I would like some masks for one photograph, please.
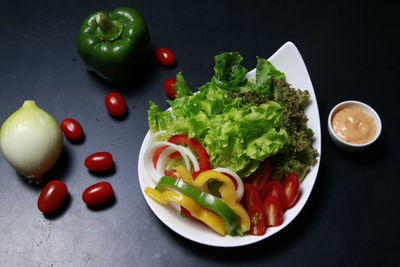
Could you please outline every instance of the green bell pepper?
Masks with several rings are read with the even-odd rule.
[[[212,195],[202,191],[193,186],[186,183],[181,179],[177,179],[172,177],[164,176],[160,180],[155,188],[158,191],[162,192],[168,188],[172,188],[176,190],[197,202],[201,206],[216,213],[224,220],[224,224],[227,232],[230,236],[240,235],[244,235],[243,231],[241,230],[239,217],[235,213],[231,208],[220,199]]]
[[[148,55],[150,40],[148,28],[144,19],[136,10],[125,7],[120,7],[110,12],[102,11],[93,12],[86,17],[81,26],[77,41],[77,49],[80,56],[90,70],[95,72],[103,78],[111,82],[118,83],[124,83],[132,81],[143,66],[144,61]]]

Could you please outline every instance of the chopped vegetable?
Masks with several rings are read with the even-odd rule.
[[[279,181],[273,180],[265,184],[260,194],[261,198],[261,199],[265,200],[267,196],[274,196],[280,203],[283,210],[285,209],[287,205],[286,202],[286,197],[284,189],[282,185]]]
[[[278,226],[282,224],[283,222],[283,210],[281,205],[278,199],[271,195],[268,195],[265,199],[263,203],[263,207],[262,208],[266,217],[266,226]]]
[[[86,17],[82,23],[78,37],[77,44],[77,49],[80,56],[90,69],[94,71],[100,76],[109,81],[117,83],[124,83],[138,77],[134,74],[139,72],[142,67],[148,53],[150,40],[148,28],[144,19],[139,12],[133,9],[125,7],[120,7],[110,12],[102,11],[93,12]]]
[[[162,193],[154,189],[148,187],[144,190],[146,194],[161,204],[165,205],[170,201],[178,204],[182,206],[186,212],[190,214],[184,213],[188,216],[192,216],[197,219],[201,220],[203,222],[219,234],[223,235],[227,234],[224,226],[224,222],[222,218],[207,210],[203,208],[192,199],[186,196],[181,193],[175,192],[168,190],[163,191]]]
[[[31,181],[39,182],[42,175],[48,171],[54,165],[62,151],[63,141],[63,135],[57,122],[50,114],[40,108],[31,100],[26,100],[22,107],[12,114],[3,124],[1,128],[0,140],[1,150],[5,158],[16,171]]]
[[[266,158],[270,159],[273,167],[271,179],[281,180],[289,172],[297,173],[302,180],[306,176],[311,165],[315,164],[318,153],[312,146],[313,131],[307,127],[307,119],[304,110],[309,100],[308,92],[294,89],[287,84],[285,74],[276,69],[269,61],[258,57],[255,79],[245,79],[247,69],[240,65],[243,58],[238,53],[230,52],[221,54],[215,57],[214,75],[210,81],[199,88],[199,93],[193,94],[184,79],[182,73],[178,73],[175,86],[176,98],[167,102],[172,106],[171,110],[161,111],[154,102],[150,102],[150,108],[148,114],[150,130],[153,133],[163,130],[180,134],[187,134],[190,138],[194,138],[200,142],[206,150],[210,158],[211,167],[226,167],[238,173],[240,177],[245,178],[254,172]]]
[[[286,209],[292,207],[297,200],[299,193],[300,179],[304,178],[311,166],[316,163],[318,152],[312,147],[313,133],[307,126],[307,119],[305,109],[309,101],[309,92],[294,89],[286,81],[285,74],[276,69],[269,61],[258,57],[255,79],[246,78],[247,69],[241,66],[242,57],[238,53],[230,52],[215,56],[214,75],[209,82],[199,88],[199,93],[193,94],[181,73],[177,74],[174,89],[176,98],[168,101],[172,108],[162,112],[155,103],[151,101],[148,113],[150,132],[155,135],[151,139],[164,140],[177,144],[188,144],[195,153],[200,162],[199,170],[191,170],[188,165],[184,168],[178,154],[168,151],[169,167],[174,166],[169,171],[185,183],[203,191],[208,190],[213,196],[221,198],[240,218],[240,234],[247,233],[255,235],[263,235],[269,226],[280,226],[283,222],[283,214]],[[154,164],[160,165],[159,155],[169,148],[160,146],[159,151],[153,154]],[[205,151],[200,153],[191,146],[188,140],[196,140]],[[203,160],[202,154],[207,155],[207,160]],[[173,137],[166,133],[174,133]],[[187,217],[191,213],[186,211]],[[207,166],[202,162],[208,162]]]
[[[240,204],[237,199],[236,195],[235,186],[231,179],[225,175],[221,173],[211,170],[204,171],[199,174],[195,180],[189,171],[182,166],[178,166],[176,169],[183,180],[187,183],[197,187],[200,187],[206,184],[210,179],[214,179],[224,183],[220,186],[219,191],[222,198],[227,205],[240,217],[241,229],[243,233],[247,232],[250,227],[250,221],[248,215],[244,209]]]
[[[165,168],[169,155],[177,150],[181,155],[183,159],[185,165],[187,169],[191,168],[189,161],[190,160],[195,171],[199,171],[199,166],[198,162],[196,158],[190,150],[182,146],[177,145],[170,142],[161,141],[157,142],[151,144],[149,148],[146,151],[144,157],[144,165],[148,174],[156,184],[162,176],[166,175],[166,170]],[[167,148],[162,151],[159,156],[156,163],[156,168],[154,169],[153,160],[155,153],[161,148],[167,146]]]
[[[244,184],[244,193],[243,198],[241,202],[244,208],[247,210],[251,207],[253,206],[257,206],[261,207],[262,205],[262,200],[260,195],[257,189],[251,184]]]
[[[228,235],[234,236],[238,234],[243,235],[243,231],[241,230],[239,218],[235,213],[225,202],[218,198],[212,195],[202,191],[197,188],[186,183],[182,179],[178,179],[171,177],[164,176],[160,180],[155,189],[161,192],[165,191],[167,188],[171,188],[177,190],[181,193],[192,199],[204,208],[214,212],[220,216],[224,221],[224,225]]]
[[[270,158],[266,158],[263,162],[260,163],[260,165],[257,170],[250,175],[250,176],[246,178],[246,183],[250,183],[251,184],[255,187],[257,191],[261,192],[261,191],[263,187],[268,181],[269,180],[272,169],[272,165],[270,160],[268,159]]]
[[[260,161],[278,152],[283,146],[287,137],[286,132],[279,128],[280,121],[281,106],[275,102],[270,101],[256,107],[242,105],[239,100],[229,98],[225,90],[209,87],[192,96],[178,97],[180,91],[177,91],[177,97],[174,101],[170,101],[173,112],[160,110],[152,101],[150,105],[149,116],[150,129],[152,133],[162,130],[184,134],[199,141],[206,150],[210,158],[211,167],[222,167],[231,169],[242,177],[246,177],[258,168]]]
[[[262,210],[261,206],[256,205],[252,205],[247,211],[249,215],[251,223],[250,229],[249,230],[249,234],[254,235],[260,236],[265,234],[266,230],[266,220],[264,212]]]
[[[174,135],[168,139],[168,142],[170,142],[178,145],[185,144],[187,145],[195,151],[198,157],[199,161],[199,166],[200,170],[210,169],[209,157],[206,150],[203,147],[196,139],[192,138],[190,138],[186,135]]]
[[[283,179],[282,183],[284,190],[284,191],[286,198],[286,209],[290,208],[294,206],[298,198],[300,189],[300,182],[299,178],[296,174],[292,173],[290,173]]]

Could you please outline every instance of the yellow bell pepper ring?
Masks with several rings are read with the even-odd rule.
[[[247,232],[250,228],[250,219],[247,213],[241,204],[237,202],[235,185],[229,177],[221,173],[212,170],[208,170],[200,173],[195,180],[186,168],[182,166],[178,166],[176,169],[183,181],[193,186],[200,187],[206,184],[210,179],[214,179],[224,183],[219,187],[219,191],[225,203],[240,217],[240,223],[242,232]]]
[[[165,205],[169,202],[173,202],[178,204],[189,210],[192,216],[201,221],[207,225],[216,232],[221,235],[226,235],[226,232],[223,219],[215,214],[203,208],[196,202],[190,198],[180,193],[168,190],[161,192],[147,186],[144,191],[150,197],[159,203]]]

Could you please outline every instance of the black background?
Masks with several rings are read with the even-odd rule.
[[[399,181],[398,91],[399,63],[399,1],[393,1],[158,1],[14,1],[2,0],[0,12],[0,117],[1,123],[27,99],[33,99],[59,121],[71,116],[83,124],[86,138],[81,144],[74,144],[65,139],[64,150],[56,166],[46,177],[62,179],[69,186],[70,198],[58,214],[46,217],[37,209],[36,203],[41,187],[28,183],[13,170],[4,159],[0,157],[0,266],[151,266],[251,264],[257,266],[392,266],[400,264],[398,249],[400,214],[398,201]],[[307,66],[318,99],[322,132],[322,157],[317,181],[308,202],[298,217],[286,228],[270,238],[250,246],[226,249],[204,246],[179,237],[157,219],[145,202],[138,183],[137,164],[140,146],[147,131],[147,110],[149,101],[153,100],[163,108],[167,108],[166,97],[162,87],[163,81],[181,71],[193,90],[211,79],[214,55],[227,51],[239,51],[245,59],[244,65],[250,69],[254,68],[256,55],[267,58],[289,39],[296,44]],[[88,13],[97,10],[111,10],[120,6],[129,6],[141,12],[148,22],[152,40],[152,51],[158,47],[169,47],[177,54],[178,64],[169,70],[154,62],[152,68],[138,85],[121,88],[105,83],[87,72],[76,50],[75,43],[81,22]],[[366,102],[380,114],[383,125],[382,135],[374,146],[364,152],[352,153],[339,150],[328,137],[326,122],[330,109],[339,102],[352,99]],[[115,201],[100,209],[90,209],[81,201],[81,193],[87,186],[100,181],[107,181],[113,184],[116,195]],[[86,156],[96,151],[109,151],[114,155],[116,170],[100,177],[89,173],[82,163]],[[104,95],[117,90],[123,94],[129,106],[128,117],[117,121],[106,113],[103,102]]]

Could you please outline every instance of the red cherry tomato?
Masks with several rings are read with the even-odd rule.
[[[123,96],[116,92],[112,92],[105,97],[105,105],[108,112],[113,116],[119,116],[124,115],[127,109],[127,107],[125,99],[124,100]]]
[[[175,170],[166,170],[165,172],[165,176],[167,176],[179,179],[180,177],[179,173]]]
[[[53,180],[46,184],[46,185],[42,190],[38,198],[37,207],[38,205],[39,210],[44,213],[49,213],[53,212],[59,208],[62,204],[66,198],[68,193],[68,189],[66,185],[62,182],[58,180]]]
[[[112,155],[108,152],[98,152],[91,155],[86,158],[84,163],[85,165],[89,170],[98,172],[103,171],[109,170],[113,168],[114,164]]]
[[[174,86],[176,82],[176,79],[174,78],[169,78],[171,79],[167,79],[164,83],[163,86],[168,96],[174,99],[176,98],[176,91],[174,90]]]
[[[100,205],[105,203],[112,199],[114,195],[114,193],[113,188],[111,184],[107,182],[100,182],[95,184],[94,184],[85,189],[82,195],[82,199],[87,205],[92,206]]]
[[[271,173],[272,167],[272,165],[269,159],[267,157],[260,165],[258,169],[247,178],[247,183],[250,183],[254,185],[259,192],[261,191],[263,186],[268,182]]]
[[[254,235],[260,236],[265,234],[266,230],[266,219],[265,215],[260,206],[254,205],[249,208],[247,212],[250,218],[251,226],[250,224],[249,234]]]
[[[163,65],[169,67],[173,66],[175,63],[176,57],[173,51],[167,48],[157,48],[155,52],[156,59]]]
[[[282,183],[283,185],[284,191],[286,198],[286,207],[287,209],[293,207],[297,200],[299,195],[300,182],[299,178],[296,174],[292,173],[289,173],[284,179]]]
[[[271,195],[275,197],[280,203],[282,208],[285,209],[286,207],[286,197],[283,186],[282,185],[280,182],[273,180],[264,185],[263,189],[262,187],[261,196],[261,200],[262,198],[264,200],[267,196]]]
[[[82,127],[79,122],[71,118],[65,118],[60,124],[61,129],[65,135],[69,140],[74,141],[80,140],[83,136],[83,131]]]
[[[264,212],[266,219],[266,223],[267,227],[270,226],[278,226],[282,224],[283,222],[283,211],[280,203],[274,196],[270,195],[268,195],[264,201],[263,204],[262,208]]]
[[[261,207],[262,205],[262,200],[259,193],[255,187],[251,184],[244,183],[244,193],[242,198],[241,203],[243,206],[247,211],[253,206],[257,206]]]

